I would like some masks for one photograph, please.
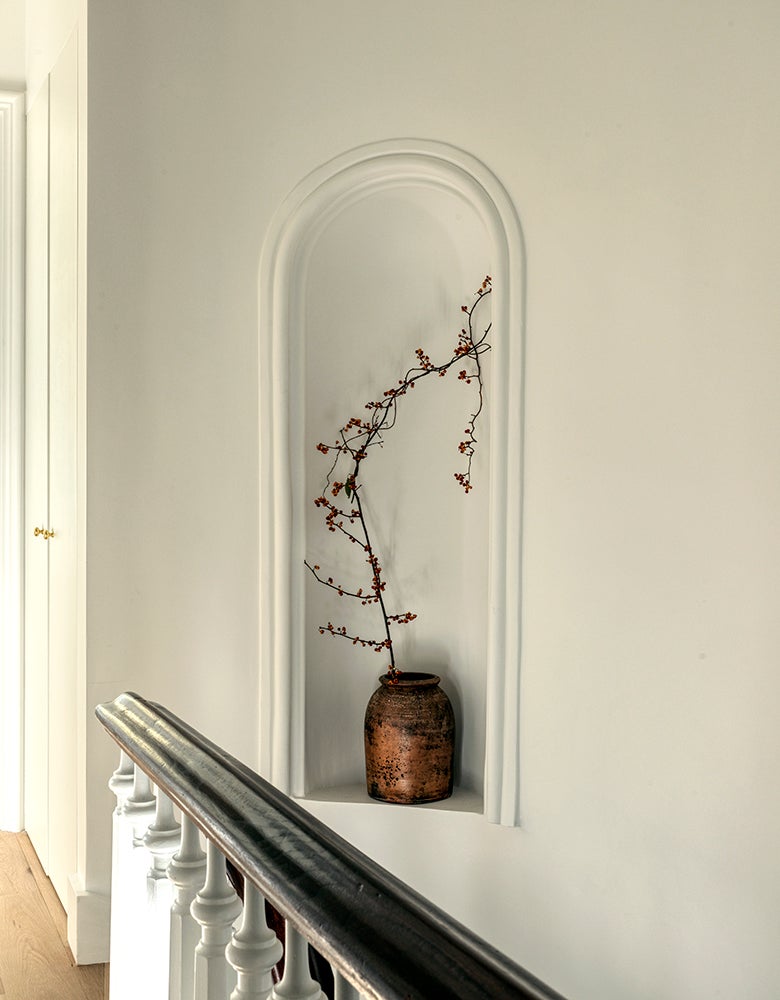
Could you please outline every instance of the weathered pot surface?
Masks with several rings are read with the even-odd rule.
[[[453,787],[454,717],[449,698],[439,686],[440,676],[428,673],[403,672],[394,680],[385,674],[379,678],[380,686],[373,694],[367,706],[365,718],[365,747],[367,791],[371,797],[388,802],[411,804],[438,801],[451,796]]]

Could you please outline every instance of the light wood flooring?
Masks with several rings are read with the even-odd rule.
[[[26,834],[0,832],[0,1000],[107,1000],[107,965],[76,966],[67,943],[65,913],[49,880],[45,874]]]

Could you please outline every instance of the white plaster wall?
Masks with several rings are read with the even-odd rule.
[[[457,144],[485,160],[518,205],[528,250],[522,790],[523,828],[507,830],[435,810],[425,815],[430,838],[410,851],[407,812],[323,806],[344,832],[562,992],[582,1000],[692,1000],[738,996],[769,1000],[780,992],[777,759],[780,752],[778,645],[780,455],[778,225],[780,7],[764,0],[570,4],[501,0],[479,5],[456,2],[169,2],[90,5],[89,94],[89,309],[88,658],[100,681],[158,699],[251,762],[257,741],[256,294],[260,245],[273,210],[304,173],[349,147],[410,134]]]
[[[25,90],[25,0],[0,0],[0,58],[0,90]]]
[[[33,103],[37,94],[71,35],[77,23],[86,24],[87,0],[25,0],[21,5],[25,16],[25,62],[28,96],[28,106]]]

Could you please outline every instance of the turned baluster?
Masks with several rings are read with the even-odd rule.
[[[226,951],[227,960],[237,973],[237,985],[229,1000],[265,1000],[270,996],[273,986],[272,971],[282,956],[283,948],[275,933],[268,927],[265,916],[265,900],[253,883],[244,880],[244,910],[241,928],[234,935]]]
[[[191,904],[199,890],[203,887],[206,875],[206,855],[201,848],[199,831],[188,815],[182,814],[181,845],[171,860],[166,873],[176,890],[170,913],[169,1000],[194,1000],[194,955],[200,936],[200,928],[190,911]]]
[[[236,981],[235,972],[227,962],[225,951],[232,934],[232,924],[242,911],[241,903],[227,879],[225,858],[213,842],[207,841],[207,856],[206,882],[191,904],[191,913],[201,928],[200,940],[195,949],[195,1000],[225,1000]]]
[[[358,990],[349,983],[338,971],[334,970],[334,1000],[360,1000],[361,996]]]
[[[327,1000],[319,985],[311,976],[309,971],[307,942],[287,920],[285,932],[285,965],[282,980],[273,989],[271,995],[272,1000]]]
[[[181,829],[174,816],[173,806],[169,798],[158,787],[156,795],[156,813],[153,821],[148,827],[143,837],[143,845],[149,852],[151,864],[146,866],[146,908],[143,928],[139,930],[146,942],[146,960],[148,969],[154,973],[150,978],[145,991],[145,1000],[168,1000],[169,963],[170,959],[170,913],[173,895],[173,885],[166,877],[166,870],[173,854],[180,844]]]
[[[120,750],[120,762],[118,768],[114,771],[108,784],[109,788],[117,798],[116,813],[122,813],[125,802],[131,793],[134,782],[134,765],[132,759],[126,754],[124,750]]]
[[[156,804],[148,777],[139,767],[133,766],[134,772],[131,779],[124,758],[109,783],[120,801],[113,817],[110,970],[110,985],[112,1000],[129,1000],[137,995],[142,982],[148,981],[148,974],[142,980],[137,956],[139,945],[143,949],[148,925],[147,870],[149,866],[149,858],[142,839],[153,816]]]
[[[134,771],[133,790],[124,803],[122,814],[131,822],[133,835],[133,845],[139,847],[143,845],[143,838],[150,821],[156,811],[156,801],[149,778],[144,771],[136,765]]]
[[[158,789],[156,811],[154,820],[149,826],[143,838],[143,843],[152,855],[152,864],[148,873],[149,877],[156,880],[165,878],[167,868],[173,854],[179,846],[181,837],[181,827],[175,820],[173,806],[169,798]]]
[[[132,984],[125,985],[125,972],[130,970],[126,960],[128,945],[134,932],[130,902],[133,897],[132,860],[133,848],[131,822],[125,817],[125,805],[134,788],[135,765],[125,752],[121,750],[119,765],[110,778],[108,785],[117,800],[112,819],[112,868],[110,962],[111,992],[119,1000],[130,1000]]]

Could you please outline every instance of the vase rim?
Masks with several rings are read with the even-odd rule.
[[[416,688],[434,686],[440,683],[440,676],[432,673],[424,672],[405,671],[399,673],[398,677],[394,679],[386,674],[381,675],[378,679],[383,686],[393,689]]]

